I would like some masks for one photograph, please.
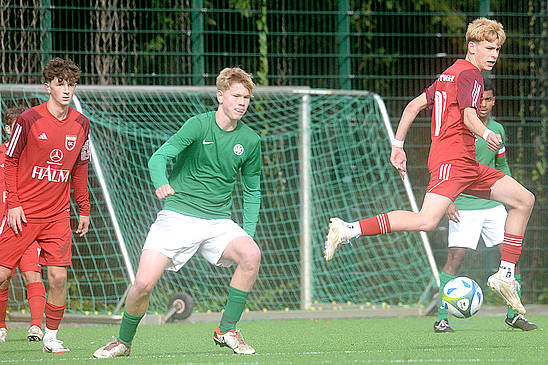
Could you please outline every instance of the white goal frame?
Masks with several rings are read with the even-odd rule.
[[[299,121],[300,139],[299,153],[300,159],[299,166],[300,174],[299,187],[301,192],[300,197],[300,243],[301,291],[300,296],[302,309],[309,309],[312,305],[312,255],[311,212],[312,182],[310,159],[311,153],[311,108],[310,103],[312,95],[353,95],[360,96],[369,95],[374,98],[379,107],[388,137],[386,143],[391,144],[394,137],[394,132],[383,100],[378,94],[366,91],[354,91],[319,89],[312,89],[308,87],[259,87],[255,89],[255,93],[282,91],[300,95],[301,103],[299,110]],[[92,162],[105,199],[106,204],[131,283],[135,282],[135,273],[115,212],[101,167],[101,162],[96,152],[90,134],[90,144],[92,155]],[[107,86],[79,85],[73,98],[76,109],[85,115],[85,110],[77,96],[78,90],[99,90],[103,91],[120,89],[142,91],[155,91],[216,92],[216,86],[183,86],[179,87],[161,86]],[[420,232],[422,243],[433,275],[439,287],[439,273],[426,232]],[[407,173],[403,182],[412,211],[419,212],[418,208]],[[22,89],[39,92],[44,91],[43,85],[8,85],[1,85],[1,89]],[[128,290],[120,300],[117,309],[121,308]]]

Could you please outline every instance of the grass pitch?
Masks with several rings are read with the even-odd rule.
[[[507,328],[502,317],[479,317],[466,320],[450,319],[450,324],[457,332],[446,334],[435,334],[432,329],[434,317],[420,318],[370,318],[362,319],[270,321],[245,321],[240,323],[244,337],[258,352],[254,355],[234,355],[230,349],[214,346],[212,335],[215,324],[210,323],[151,325],[140,326],[134,341],[130,357],[113,359],[91,359],[92,353],[119,332],[117,326],[62,328],[58,336],[71,350],[70,354],[42,354],[42,343],[27,343],[25,330],[9,329],[7,343],[0,343],[0,364],[76,364],[83,363],[110,364],[321,364],[372,364],[439,363],[464,364],[470,363],[507,364],[546,364],[548,360],[548,315],[532,315],[527,317],[539,326],[539,331],[524,332]]]

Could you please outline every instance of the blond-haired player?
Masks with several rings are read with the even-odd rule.
[[[493,168],[479,164],[475,158],[475,137],[479,136],[485,140],[489,149],[496,152],[503,141],[500,135],[489,130],[478,117],[483,93],[483,80],[481,72],[491,70],[495,64],[506,38],[502,25],[496,21],[480,18],[469,24],[466,35],[467,51],[465,59],[460,59],[442,73],[433,84],[408,104],[404,110],[392,145],[391,162],[405,179],[407,159],[403,147],[406,134],[419,112],[428,107],[432,107],[431,137],[432,141],[428,161],[430,180],[420,213],[399,210],[379,215],[352,223],[347,223],[337,218],[332,218],[325,248],[325,259],[331,260],[335,252],[350,239],[361,235],[368,236],[400,231],[431,231],[436,227],[449,205],[462,193],[503,203],[509,208],[505,229],[499,271],[488,279],[488,285],[502,296],[508,304],[518,312],[524,314],[525,310],[518,295],[519,286],[514,276],[514,269],[521,253],[523,237],[535,200],[534,195],[511,177]]]
[[[150,174],[159,199],[165,199],[164,207],[151,227],[143,248],[136,279],[129,292],[118,338],[96,351],[93,356],[100,358],[129,356],[131,344],[140,321],[146,311],[151,292],[165,269],[178,271],[197,251],[213,265],[224,266],[237,265],[230,284],[228,300],[219,325],[214,332],[213,339],[216,344],[230,347],[235,353],[251,354],[256,351],[245,342],[236,324],[240,318],[259,269],[261,253],[253,238],[258,217],[260,202],[261,146],[259,135],[241,121],[248,108],[254,87],[251,75],[239,68],[224,68],[217,77],[217,98],[219,105],[217,110],[198,115],[187,120],[177,132],[153,154],[149,161]],[[232,193],[239,173],[243,184],[244,212],[243,229],[231,220]],[[166,164],[177,157],[169,178],[166,174]]]

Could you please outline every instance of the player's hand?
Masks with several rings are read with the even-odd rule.
[[[8,209],[7,222],[8,226],[13,230],[16,235],[22,232],[22,229],[23,223],[27,223],[27,221],[22,207],[20,205],[19,207]]]
[[[404,151],[401,147],[392,146],[392,151],[391,155],[390,160],[392,164],[398,171],[399,172],[402,179],[403,180],[405,179],[406,167],[406,155]]]
[[[458,209],[454,203],[452,203],[447,207],[446,212],[446,217],[450,220],[455,222],[458,223],[460,222],[460,215]]]
[[[498,151],[502,144],[502,139],[500,135],[493,132],[491,132],[487,137],[486,141],[487,143],[487,147],[492,151]]]
[[[169,184],[167,184],[160,186],[155,192],[158,198],[163,200],[164,199],[170,196],[174,195],[175,191],[174,190]]]
[[[78,229],[77,227],[76,233],[79,233],[80,237],[84,236],[88,231],[89,229],[90,222],[90,218],[91,217],[87,216],[80,215]]]

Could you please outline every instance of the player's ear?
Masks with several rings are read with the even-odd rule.
[[[49,83],[45,82],[47,83],[44,83],[44,86],[46,90],[48,93],[49,95],[51,92],[51,91]]]
[[[222,91],[218,89],[217,92],[217,99],[219,104],[222,104],[223,100],[223,93]]]
[[[470,41],[469,43],[468,41],[468,52],[473,55],[474,53],[475,55],[475,51],[476,43],[474,41]]]

